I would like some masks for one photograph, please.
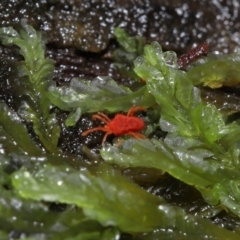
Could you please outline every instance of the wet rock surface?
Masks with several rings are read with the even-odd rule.
[[[191,1],[180,0],[176,1],[150,0],[139,1],[103,0],[94,1],[82,0],[54,0],[50,1],[42,0],[35,1],[31,0],[22,0],[18,1],[10,0],[2,0],[0,6],[0,26],[17,26],[22,18],[26,18],[31,25],[46,32],[49,42],[58,47],[74,47],[83,51],[100,52],[106,49],[110,41],[113,37],[113,29],[117,26],[124,28],[131,34],[145,36],[148,42],[155,40],[159,42],[163,47],[177,51],[184,52],[195,44],[208,41],[213,49],[225,52],[232,51],[239,46],[239,30],[240,26],[239,19],[239,12],[240,8],[238,0],[210,1],[206,0],[202,1],[195,0]]]
[[[74,77],[80,77],[90,79],[100,75],[103,76],[107,75],[118,81],[124,81],[126,82],[130,80],[120,74],[118,70],[114,68],[112,64],[111,53],[116,47],[116,43],[113,39],[113,31],[116,26],[124,28],[132,35],[140,35],[146,38],[146,42],[157,41],[162,45],[165,50],[174,50],[180,55],[188,51],[193,46],[207,41],[210,45],[210,51],[231,52],[238,47],[240,43],[239,29],[240,29],[238,12],[240,8],[238,1],[195,1],[187,2],[182,0],[165,2],[161,0],[143,1],[122,1],[118,0],[110,1],[106,0],[92,1],[82,0],[41,1],[23,0],[18,1],[8,0],[2,0],[0,6],[0,27],[9,26],[20,28],[20,20],[25,17],[29,24],[38,30],[45,32],[49,43],[48,47],[47,56],[56,61],[55,80],[59,82],[68,82]],[[10,50],[0,45],[0,56],[12,60],[21,58],[14,49]],[[109,54],[110,58],[105,57]]]

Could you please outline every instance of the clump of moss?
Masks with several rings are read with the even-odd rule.
[[[60,239],[119,239],[122,232],[126,232],[136,239],[152,239],[169,237],[191,239],[195,236],[219,239],[239,239],[239,234],[214,225],[210,221],[197,216],[188,215],[184,210],[167,202],[163,198],[152,195],[135,184],[120,173],[121,167],[134,167],[155,168],[168,173],[186,183],[195,187],[212,207],[212,215],[217,212],[215,206],[226,209],[239,216],[239,143],[239,129],[236,123],[226,124],[222,116],[213,105],[206,105],[201,101],[199,89],[195,88],[186,73],[178,69],[176,55],[173,51],[163,53],[160,44],[153,43],[144,47],[144,55],[136,59],[134,69],[139,78],[145,79],[146,83],[136,91],[119,85],[113,80],[107,77],[100,77],[90,82],[77,79],[73,79],[70,86],[59,88],[52,81],[54,67],[53,61],[45,58],[45,43],[40,32],[36,31],[23,20],[22,22],[23,30],[18,32],[11,28],[1,28],[0,37],[5,45],[17,45],[25,60],[18,63],[19,78],[15,84],[15,95],[21,103],[17,113],[7,107],[5,103],[0,103],[0,117],[1,147],[0,158],[1,186],[0,217],[2,225],[1,234],[6,237],[12,229],[26,239]],[[157,112],[157,125],[168,134],[163,141],[158,139],[146,139],[142,140],[130,139],[123,141],[122,145],[117,147],[110,144],[105,145],[101,151],[101,155],[105,162],[100,161],[96,164],[85,163],[72,156],[60,156],[57,146],[60,131],[55,114],[51,113],[52,106],[71,112],[66,122],[68,126],[74,125],[84,112],[106,111],[110,112],[127,111],[133,105],[140,105]],[[32,123],[34,131],[44,148],[40,150],[29,136],[22,120]],[[126,51],[131,51],[133,40],[118,29],[116,32],[123,41],[122,46]],[[133,56],[139,53],[141,44],[135,41]],[[52,204],[63,206],[58,212],[50,210]],[[149,116],[148,125],[155,124]]]
[[[18,63],[17,66],[19,77],[17,81],[13,82],[15,97],[19,98],[20,103],[20,107],[18,110],[18,114],[26,121],[32,123],[35,134],[37,135],[45,150],[53,153],[58,152],[57,147],[58,140],[60,133],[60,131],[55,114],[50,112],[52,106],[48,96],[48,89],[51,84],[53,84],[52,80],[54,71],[54,61],[50,59],[45,59],[45,40],[41,33],[35,31],[32,27],[28,25],[25,19],[21,21],[23,29],[18,32],[11,27],[2,28],[0,31],[0,38],[5,45],[15,45],[20,48],[20,52],[24,58],[24,61]]]

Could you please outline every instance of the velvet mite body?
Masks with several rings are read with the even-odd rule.
[[[142,107],[138,107],[134,106],[128,111],[127,115],[119,114],[118,114],[112,119],[111,119],[106,115],[102,113],[94,114],[92,117],[93,121],[97,119],[105,123],[105,125],[100,127],[97,127],[84,131],[81,136],[85,136],[92,132],[97,131],[101,131],[106,132],[103,139],[102,143],[103,145],[106,140],[107,136],[111,134],[114,134],[115,136],[128,135],[132,136],[136,138],[144,138],[146,137],[142,134],[138,133],[138,131],[140,131],[144,128],[145,124],[143,120],[140,118],[133,116],[135,112],[140,111],[145,111],[146,109]]]

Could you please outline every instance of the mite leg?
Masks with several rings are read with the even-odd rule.
[[[107,124],[112,121],[107,117],[109,116],[106,116],[106,115],[102,113],[97,113],[99,114],[94,114],[92,117],[93,120],[96,120],[97,119]]]
[[[109,135],[113,133],[111,132],[106,132],[106,135],[105,133],[104,137],[102,141],[102,144],[103,146],[108,136]]]
[[[96,127],[85,131],[80,135],[85,136],[92,132],[97,131],[104,131],[105,132],[110,131],[104,127]]]
[[[138,139],[142,139],[147,137],[146,136],[142,134],[134,132],[130,132],[125,135],[128,135],[132,136]]]
[[[146,108],[142,107],[133,106],[133,108],[132,106],[128,112],[127,116],[129,117],[133,116],[135,112],[140,111],[146,111]]]

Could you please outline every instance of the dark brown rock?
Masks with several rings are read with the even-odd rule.
[[[195,0],[191,1],[186,1],[180,0],[176,1],[150,0],[135,1],[125,0],[99,0],[95,1],[83,0],[53,0],[49,1],[43,0],[21,0],[17,1],[9,0],[2,0],[0,6],[0,26],[14,25],[18,25],[21,18],[26,18],[31,25],[46,32],[50,43],[60,47],[74,47],[82,51],[99,52],[107,48],[109,42],[113,37],[113,31],[114,27],[119,26],[124,28],[130,33],[134,35],[138,34],[146,37],[148,43],[156,39],[164,48],[174,50],[183,53],[190,49],[193,45],[207,41],[209,42],[212,49],[227,52],[232,51],[239,46],[239,31],[240,27],[239,14],[239,2],[236,0],[210,1],[206,0],[200,1]]]

